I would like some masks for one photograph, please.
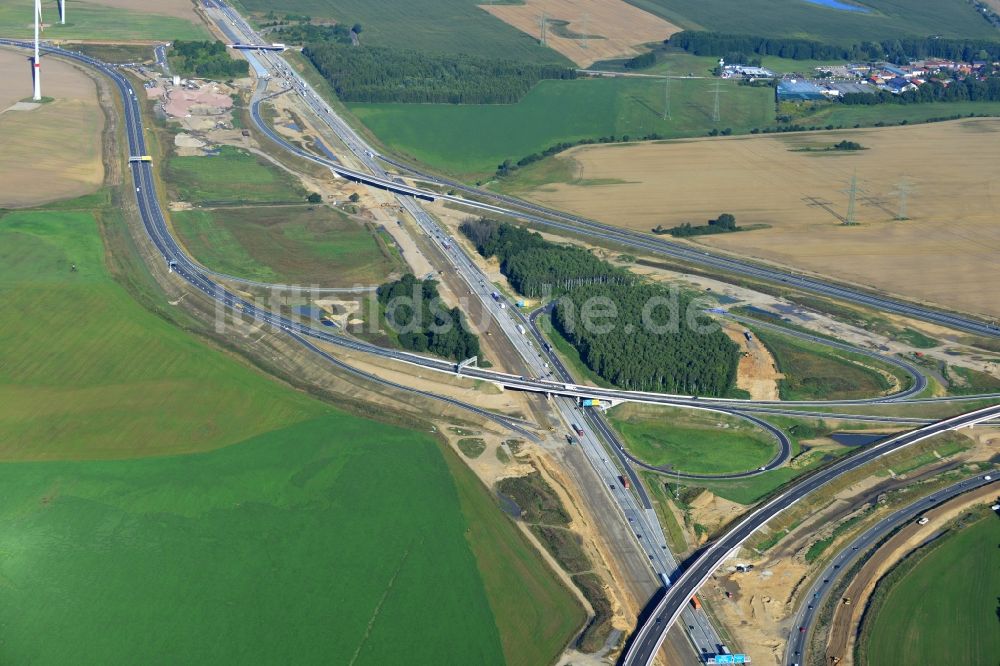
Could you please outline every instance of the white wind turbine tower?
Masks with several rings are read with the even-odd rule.
[[[66,16],[66,0],[58,0],[59,2],[60,23],[64,25]]]
[[[39,35],[41,20],[41,0],[35,0],[34,5],[34,17],[35,21],[34,26],[34,54],[32,62],[33,86],[33,101],[41,101],[40,68],[41,70],[39,46]]]

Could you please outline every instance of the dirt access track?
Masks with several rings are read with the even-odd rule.
[[[646,49],[636,48],[648,42],[661,42],[681,29],[677,26],[620,0],[524,0],[523,4],[479,5],[482,9],[536,39],[540,37],[541,21],[544,14],[547,23],[546,44],[581,67],[586,67],[596,61],[635,56]]]
[[[964,511],[973,506],[992,502],[997,496],[997,486],[989,484],[954,499],[924,513],[929,520],[925,526],[912,522],[904,527],[878,550],[859,571],[843,595],[852,600],[851,605],[838,604],[834,613],[826,653],[828,663],[833,663],[835,657],[842,666],[853,664],[853,650],[857,629],[869,598],[879,580],[896,564],[933,536],[945,523],[956,518]]]
[[[96,191],[105,179],[101,144],[105,118],[99,105],[96,82],[81,70],[60,60],[49,57],[43,59],[42,93],[57,95],[52,101],[41,104],[30,103],[32,84],[28,62],[24,51],[0,48],[0,80],[5,81],[0,92],[0,207],[12,208],[29,207],[57,200],[76,197]]]
[[[658,225],[701,224],[725,211],[734,214],[739,225],[766,224],[771,228],[697,238],[697,243],[795,268],[957,310],[1000,317],[1000,303],[990,278],[1000,267],[1000,172],[995,165],[1000,149],[1000,119],[978,118],[914,126],[588,147],[572,149],[556,159],[570,160],[579,183],[548,184],[527,193],[528,198],[612,224],[645,232]],[[847,226],[809,198],[827,202],[843,216],[849,196],[844,192],[855,172],[861,189],[856,206],[858,226]],[[909,189],[906,221],[894,221],[901,183]],[[844,139],[863,144],[865,151],[823,151],[827,147]]]

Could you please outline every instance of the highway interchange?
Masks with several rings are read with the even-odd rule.
[[[714,268],[778,282],[942,324],[988,337],[1000,335],[995,326],[973,320],[720,256],[700,253],[668,242],[614,228],[452,182],[420,175],[421,180],[505,204],[507,208],[410,186],[385,172],[378,163],[391,161],[378,155],[323,103],[319,96],[273,52],[246,53],[256,70],[285,76],[319,118],[323,119],[371,173],[359,172],[289,145],[264,122],[259,111],[267,81],[263,79],[252,105],[252,119],[259,129],[284,148],[330,168],[343,177],[392,191],[428,237],[435,241],[520,354],[531,375],[513,375],[472,367],[461,368],[462,375],[548,396],[564,421],[586,431],[578,441],[635,535],[655,574],[672,580],[664,596],[630,643],[623,664],[649,664],[670,627],[683,612],[696,651],[706,655],[721,647],[720,636],[702,612],[695,613],[687,603],[699,586],[734,549],[775,515],[844,472],[935,433],[1000,416],[1000,405],[932,424],[874,446],[798,482],[749,515],[681,571],[667,547],[655,511],[632,465],[642,463],[629,456],[601,412],[577,409],[579,398],[600,398],[609,402],[634,401],[730,413],[753,420],[770,431],[779,440],[778,454],[764,469],[779,467],[790,455],[790,443],[782,431],[744,412],[831,416],[827,413],[797,411],[788,407],[845,406],[905,400],[924,391],[926,381],[919,370],[896,358],[819,338],[815,341],[871,356],[899,367],[912,381],[897,394],[868,399],[790,403],[730,400],[605,389],[577,385],[542,338],[532,319],[514,308],[504,308],[490,297],[492,286],[475,263],[419,205],[418,200],[442,199],[499,213]],[[457,369],[454,363],[374,346],[344,335],[320,330],[265,310],[229,291],[216,280],[243,281],[208,271],[187,255],[173,239],[156,196],[152,165],[143,161],[131,163],[139,210],[145,230],[174,273],[233,312],[274,327],[343,370],[393,388],[414,390],[352,367],[315,345],[317,341],[454,375]],[[50,47],[45,51],[78,61],[110,77],[121,93],[130,155],[147,155],[139,104],[130,81],[115,68],[83,55]],[[529,439],[538,440],[527,423],[458,400],[418,390],[425,397],[445,401],[489,419]],[[226,4],[212,4],[231,24],[219,23],[235,41],[256,39],[251,29]],[[888,420],[898,423],[927,423],[922,419],[850,416],[854,419]],[[617,480],[622,473],[630,478],[634,493],[625,490]],[[3,44],[26,47],[24,43],[0,39]],[[517,326],[526,326],[531,335],[523,334]],[[738,475],[757,474],[762,470],[749,470]]]

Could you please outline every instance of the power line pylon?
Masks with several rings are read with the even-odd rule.
[[[857,196],[859,191],[856,172],[854,172],[851,177],[848,188],[844,192],[848,194],[848,206],[846,215],[843,219],[842,224],[846,226],[853,226],[858,224],[855,218],[855,212]]]
[[[664,120],[671,118],[670,95],[670,89],[671,81],[668,73],[665,73],[664,94],[664,109],[663,116]]]
[[[721,118],[720,115],[720,103],[721,81],[716,79],[714,90],[714,95],[713,122],[719,122]]]
[[[907,207],[909,195],[913,193],[914,187],[905,176],[898,184],[896,188],[892,193],[897,195],[899,203],[897,212],[894,219],[898,221],[908,220],[907,211]]]

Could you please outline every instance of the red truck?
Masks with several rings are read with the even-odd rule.
[[[575,424],[573,424],[572,427],[576,434],[581,437],[584,436],[584,432],[582,428]]]
[[[624,476],[619,476],[619,478],[623,488],[626,490],[630,490],[630,483],[628,478]]]
[[[701,609],[701,605],[699,600],[696,596],[692,596],[690,602],[693,608],[697,610]]]

